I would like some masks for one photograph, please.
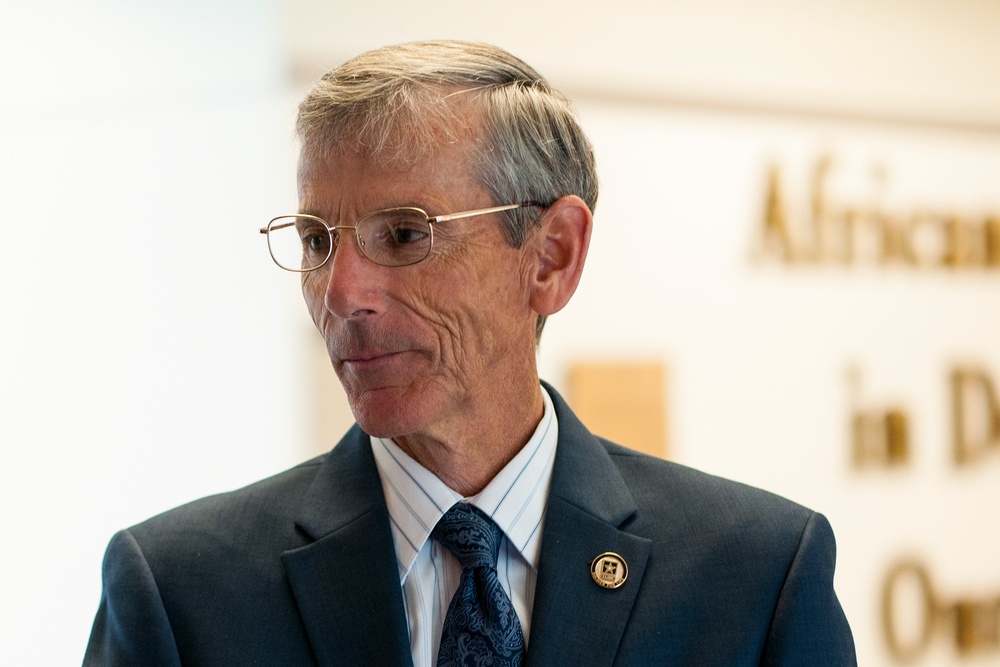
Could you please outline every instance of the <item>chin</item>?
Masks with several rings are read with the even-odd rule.
[[[354,417],[360,427],[370,435],[382,438],[393,438],[411,434],[419,430],[426,420],[421,418],[424,411],[412,397],[404,397],[388,392],[369,392],[357,397],[349,397],[349,403]]]

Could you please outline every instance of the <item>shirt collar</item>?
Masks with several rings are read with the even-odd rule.
[[[541,526],[550,485],[558,434],[558,425],[552,401],[546,390],[542,388],[544,410],[542,418],[528,442],[479,494],[466,500],[491,516],[527,563],[537,571],[541,539]],[[464,498],[408,455],[390,439],[371,437],[371,444],[389,511],[401,583],[405,578],[434,527],[446,511]]]

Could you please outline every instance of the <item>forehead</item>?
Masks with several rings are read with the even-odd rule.
[[[300,202],[318,205],[339,207],[355,201],[358,205],[369,204],[378,206],[404,204],[425,193],[431,195],[452,190],[466,189],[478,183],[470,171],[467,156],[444,153],[429,155],[415,162],[387,163],[354,153],[342,152],[318,158],[304,153],[300,159],[298,171],[298,187]]]
[[[302,149],[298,166],[298,184],[300,204],[304,207],[323,210],[328,215],[338,211],[326,209],[377,207],[413,204],[442,205],[451,201],[459,202],[486,191],[480,184],[476,155],[476,136],[468,132],[461,138],[450,136],[417,151],[373,153],[352,143],[333,145],[322,151]]]

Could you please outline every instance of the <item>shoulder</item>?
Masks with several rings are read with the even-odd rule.
[[[856,665],[852,634],[833,587],[836,551],[832,528],[822,515],[773,493],[635,452],[603,440],[599,441],[633,498],[635,511],[620,528],[648,540],[649,554],[641,571],[641,589],[631,615],[630,630],[622,642],[622,651],[644,656],[658,650],[684,664],[741,664],[750,656],[760,656],[760,664]],[[653,628],[662,643],[650,650],[650,637]]]
[[[201,519],[210,520],[224,518],[232,519],[248,510],[270,513],[281,511],[281,507],[293,503],[305,493],[327,455],[322,455],[282,472],[238,489],[201,498],[162,513],[136,526],[132,530],[163,524],[188,522]]]
[[[662,613],[681,599],[696,599],[718,616],[720,626],[735,628],[752,622],[760,627],[749,634],[759,638],[779,609],[789,609],[788,618],[813,619],[802,624],[828,624],[832,629],[828,636],[843,639],[844,650],[849,652],[850,632],[832,587],[837,552],[833,530],[823,515],[776,494],[738,482],[721,478],[672,462],[653,458],[601,439],[602,444],[635,501],[636,511],[621,528],[650,540],[651,553],[643,579],[654,591],[674,590],[679,597],[666,596]],[[776,646],[789,639],[776,630],[771,638]],[[827,664],[850,664],[837,659]],[[798,639],[810,637],[807,630]]]
[[[288,541],[292,527],[292,518],[322,465],[325,455],[305,462],[285,471],[236,490],[213,495],[190,502],[162,513],[131,527],[128,531],[148,557],[156,557],[157,552],[182,548],[197,551],[206,549],[211,550],[234,546],[230,537],[239,534],[246,536],[240,541],[260,547],[269,542]]]
[[[719,502],[757,504],[775,508],[783,507],[792,511],[809,511],[802,506],[778,495],[747,484],[714,475],[671,461],[654,457],[617,444],[603,438],[597,437],[615,465],[634,491],[651,492],[658,498],[662,497],[662,492],[666,490],[662,485],[669,484],[672,493],[717,498]]]
[[[672,462],[642,454],[595,435],[580,421],[558,393],[548,385],[544,385],[552,397],[559,423],[559,444],[553,476],[552,495],[560,497],[592,514],[614,522],[623,521],[622,528],[637,535],[653,539],[655,544],[672,544],[679,540],[696,539],[701,549],[726,548],[734,544],[743,549],[764,545],[791,552],[810,521],[826,522],[809,509],[775,494],[741,483],[725,479]]]
[[[829,527],[824,517],[797,503],[773,493],[746,484],[709,474],[677,463],[649,456],[603,439],[598,438],[634,498],[637,508],[632,528],[641,533],[659,533],[666,526],[670,527],[672,540],[683,534],[696,535],[700,544],[721,546],[739,544],[742,549],[756,544],[763,548],[793,551],[810,523],[819,523],[821,531]]]
[[[104,589],[91,643],[93,656],[128,654],[127,664],[181,664],[223,664],[227,655],[270,656],[261,663],[284,664],[291,652],[308,650],[294,642],[273,642],[274,637],[301,637],[300,622],[281,560],[283,554],[308,542],[295,523],[304,500],[324,465],[322,456],[248,486],[197,500],[170,510],[117,533],[107,548],[103,568]],[[268,627],[268,633],[260,635],[259,628]],[[174,656],[162,660],[148,656]]]

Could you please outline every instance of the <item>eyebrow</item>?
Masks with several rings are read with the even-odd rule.
[[[326,217],[320,214],[317,209],[299,209],[295,215],[309,215],[320,218],[326,221]]]
[[[447,215],[447,213],[441,214],[436,214],[432,213],[432,208],[422,203],[418,203],[414,200],[407,200],[403,203],[387,203],[365,210],[358,218],[380,211],[397,208],[416,208],[422,210],[430,217],[434,217],[437,215]],[[297,215],[309,215],[317,217],[327,222],[328,224],[332,224],[330,220],[317,209],[311,208],[298,209]]]

